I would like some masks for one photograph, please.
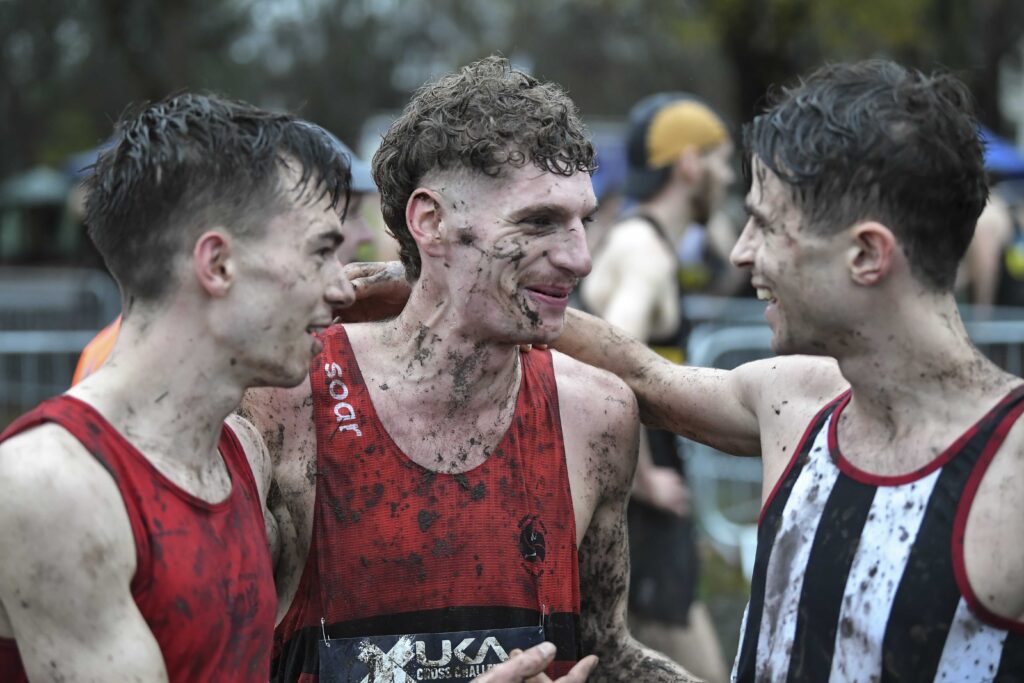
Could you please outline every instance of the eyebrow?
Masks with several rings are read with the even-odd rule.
[[[313,242],[317,242],[322,240],[330,242],[334,247],[338,246],[344,242],[344,236],[341,231],[334,229],[329,229],[313,236],[310,241]]]
[[[765,224],[770,224],[772,219],[764,212],[757,208],[748,199],[743,203],[748,214],[756,218],[761,222]]]
[[[539,203],[518,209],[510,214],[509,219],[513,221],[517,221],[532,215],[547,215],[562,218],[568,218],[575,213],[562,205],[549,203]],[[583,216],[588,218],[597,212],[597,203]]]

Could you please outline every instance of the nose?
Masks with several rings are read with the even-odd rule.
[[[579,279],[590,273],[592,265],[591,258],[582,221],[579,223],[576,229],[569,230],[566,239],[556,247],[548,251],[549,260],[557,267],[570,273]]]
[[[730,260],[733,265],[739,268],[749,268],[753,266],[757,238],[752,219],[749,218],[730,253]]]

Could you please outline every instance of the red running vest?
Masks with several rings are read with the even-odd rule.
[[[226,499],[213,505],[196,498],[169,481],[91,406],[67,395],[49,399],[11,424],[0,436],[0,442],[48,421],[58,424],[80,441],[115,478],[132,526],[138,565],[131,584],[132,595],[161,649],[171,683],[235,682],[254,683],[267,681],[276,607],[276,597],[263,515],[255,481],[240,443],[227,426],[222,431],[219,448],[232,481],[232,491]],[[15,641],[0,638],[0,682],[13,683],[27,682]]]
[[[310,372],[317,440],[317,486],[311,547],[296,596],[276,632],[272,681],[317,681],[319,639],[371,636],[537,626],[545,613],[546,638],[559,648],[549,676],[562,676],[579,659],[579,575],[574,514],[564,450],[555,377],[550,352],[534,350],[520,355],[522,378],[512,424],[487,461],[470,471],[455,475],[432,472],[413,462],[397,447],[379,420],[343,327],[333,326],[323,335],[324,351],[313,360]],[[401,390],[397,377],[390,390]]]

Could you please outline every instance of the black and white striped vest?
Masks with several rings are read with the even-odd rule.
[[[741,629],[741,640],[732,678],[733,682],[856,681],[1024,682],[1024,623],[1002,618],[983,607],[969,587],[964,566],[963,543],[966,518],[981,478],[1013,423],[1024,410],[1024,386],[1013,391],[932,462],[911,474],[887,478],[860,471],[843,458],[835,441],[838,417],[851,398],[848,391],[828,404],[814,418],[762,511],[750,598]],[[1024,539],[1007,539],[1007,543],[1022,543]]]

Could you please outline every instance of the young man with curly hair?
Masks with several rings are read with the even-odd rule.
[[[486,58],[421,89],[384,137],[373,163],[387,225],[398,240],[413,292],[399,316],[388,321],[334,326],[323,335],[324,350],[311,365],[310,384],[291,391],[253,391],[243,406],[264,434],[275,464],[275,488],[271,493],[280,606],[273,675],[274,681],[407,680],[463,681],[504,658],[508,651],[547,638],[558,647],[552,676],[566,674],[585,652],[599,654],[598,680],[690,681],[681,668],[634,642],[625,626],[625,604],[628,579],[625,508],[636,459],[638,419],[634,398],[621,380],[556,353],[519,351],[522,344],[549,342],[560,334],[569,294],[591,267],[583,230],[597,207],[590,180],[595,155],[573,103],[559,88],[515,70],[502,58]]]

